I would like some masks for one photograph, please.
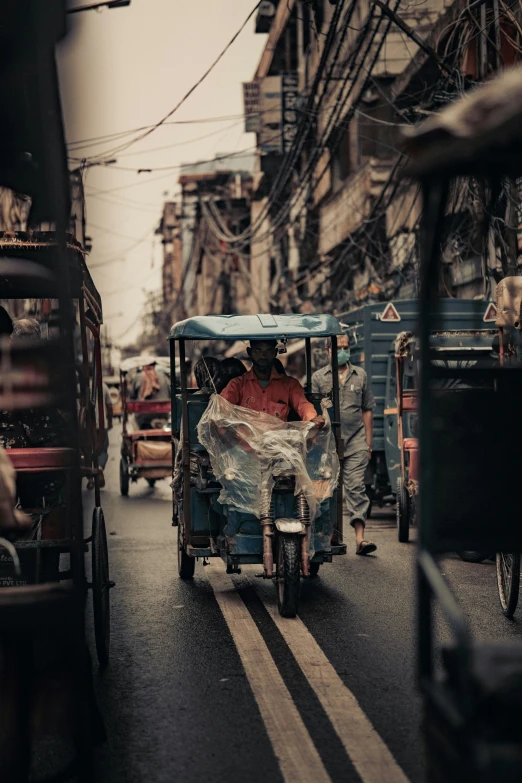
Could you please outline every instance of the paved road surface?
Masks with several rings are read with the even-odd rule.
[[[207,567],[198,562],[194,582],[181,582],[176,571],[176,529],[171,527],[170,490],[166,480],[150,489],[144,480],[131,486],[129,498],[120,498],[118,483],[118,430],[114,430],[103,502],[109,536],[111,576],[117,583],[112,593],[112,646],[110,667],[102,674],[96,673],[96,688],[109,735],[108,743],[96,755],[98,783],[210,783],[228,781],[307,783],[326,781],[337,783],[421,783],[424,779],[419,727],[420,704],[415,685],[414,648],[415,581],[413,565],[415,546],[397,543],[392,515],[380,512],[368,530],[379,546],[376,557],[355,558],[350,540],[349,555],[321,568],[320,579],[303,584],[300,619],[280,620],[275,609],[274,586],[255,577],[260,567],[247,567],[240,576],[228,577],[218,561]],[[493,564],[471,565],[452,557],[444,560],[444,572],[456,588],[478,638],[522,637],[522,624],[505,620],[499,610]]]

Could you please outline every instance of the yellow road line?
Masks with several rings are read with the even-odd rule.
[[[287,783],[332,783],[300,715],[268,649],[251,615],[236,589],[230,577],[223,573],[223,563],[211,563],[205,570],[219,606],[230,631],[258,706],[283,776]]]
[[[307,628],[299,618],[285,619],[280,616],[276,605],[269,603],[261,596],[264,604],[305,676],[315,692],[359,775],[364,783],[408,783],[408,779],[360,706],[357,700],[341,679]]]

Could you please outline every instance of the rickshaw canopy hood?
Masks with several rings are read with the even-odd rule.
[[[508,173],[512,176],[519,176],[522,172],[522,67],[518,66],[507,71],[502,75],[472,90],[459,100],[454,102],[416,127],[407,129],[403,132],[406,150],[412,162],[407,168],[407,175],[423,178],[435,173],[439,175],[490,174],[497,176]]]
[[[133,370],[137,370],[153,364],[160,366],[165,371],[170,372],[170,362],[169,357],[163,356],[144,355],[146,354],[135,357],[131,357],[122,361],[120,365],[120,372],[125,374]]]
[[[58,297],[59,290],[57,286],[56,267],[58,241],[56,232],[14,232],[0,231],[0,281],[4,298]],[[103,323],[102,302],[85,262],[85,253],[80,243],[72,235],[67,235],[65,248],[69,270],[72,297],[78,298],[83,297],[91,311],[91,316],[98,326]]]
[[[331,315],[317,314],[260,314],[256,315],[229,315],[197,316],[177,323],[171,328],[170,339],[235,340],[253,340],[290,338],[325,337],[344,334],[339,320]]]

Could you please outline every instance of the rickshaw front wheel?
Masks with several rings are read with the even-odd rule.
[[[407,543],[409,540],[410,518],[410,507],[411,503],[408,491],[407,490],[401,477],[400,476],[397,480],[396,515],[397,519],[397,531],[399,543]]]
[[[300,552],[300,538],[296,535],[286,535],[279,533],[276,540],[276,583],[278,606],[281,617],[293,617],[297,615],[299,602],[301,561]]]
[[[520,553],[505,553],[501,552],[496,554],[496,568],[499,597],[502,609],[505,616],[509,618],[513,617],[518,603],[520,584]]]
[[[181,532],[181,527],[178,527],[178,572],[180,577],[185,580],[193,579],[195,571],[195,558],[188,555],[185,550]]]

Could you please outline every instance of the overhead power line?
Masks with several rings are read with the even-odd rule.
[[[150,128],[121,145],[106,153],[109,156],[121,152],[152,134],[176,113],[179,109],[193,93],[206,79],[220,61],[242,32],[261,4],[262,0],[258,1],[245,20],[237,31],[224,48],[203,74],[190,88],[172,109],[162,118]]]

